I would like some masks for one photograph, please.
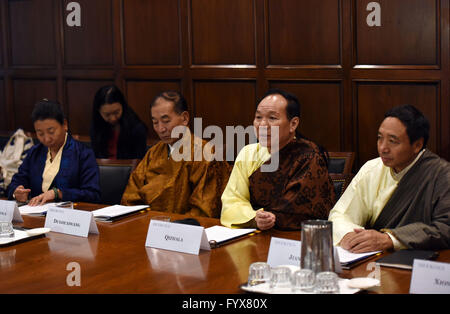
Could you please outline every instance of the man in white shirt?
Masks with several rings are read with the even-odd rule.
[[[380,157],[369,161],[362,167],[331,211],[328,219],[333,222],[333,233],[334,243],[352,252],[358,253],[378,250],[399,249],[442,249],[450,247],[450,164],[425,148],[429,137],[429,123],[420,111],[410,105],[396,107],[387,112],[379,128],[377,146]]]

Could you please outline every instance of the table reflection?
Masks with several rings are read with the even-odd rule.
[[[152,269],[159,272],[166,272],[181,276],[193,277],[199,279],[205,279],[208,270],[210,258],[210,252],[201,250],[199,255],[196,255],[169,251],[161,249],[151,248],[146,247],[146,250]]]
[[[50,233],[48,245],[51,252],[58,254],[62,254],[66,256],[86,259],[91,260],[95,259],[97,252],[99,237],[98,235],[91,235],[87,238],[56,233]]]

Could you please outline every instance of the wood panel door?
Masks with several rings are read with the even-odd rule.
[[[142,66],[153,65],[179,65],[181,61],[181,45],[180,4],[180,0],[151,1],[145,0],[128,0],[123,2],[123,27],[124,41],[123,45],[124,49],[124,61],[126,65],[138,65]]]
[[[94,1],[88,0],[77,1],[82,9],[81,14],[81,26],[69,26],[64,19],[63,23],[64,27],[64,64],[70,66],[81,66],[85,65],[98,66],[113,66],[114,61],[113,32],[113,0],[98,0]],[[65,0],[63,8],[64,10],[64,17],[68,16],[67,5],[71,1]]]
[[[35,103],[45,98],[51,100],[57,100],[57,88],[55,80],[48,80],[16,79],[13,81],[14,109],[14,115],[16,128],[21,128],[25,131],[34,132],[34,127],[31,118],[31,116]]]
[[[355,171],[370,158],[376,157],[376,133],[384,112],[394,105],[408,102],[423,110],[433,125],[429,147],[447,160],[450,155],[450,0],[132,0],[0,0],[0,116],[1,128],[13,131],[19,127],[32,128],[29,118],[33,104],[39,97],[56,98],[64,104],[73,132],[88,136],[93,96],[97,88],[106,83],[114,83],[124,91],[130,104],[149,127],[150,143],[159,140],[151,125],[149,104],[154,95],[166,89],[180,90],[187,99],[192,117],[202,117],[202,129],[215,124],[225,133],[227,126],[251,126],[259,98],[271,87],[278,87],[296,94],[304,108],[300,132],[330,150],[356,152]],[[81,26],[69,26],[66,20],[71,11],[66,8],[70,2],[79,3]]]
[[[154,131],[151,116],[150,105],[154,98],[155,97],[162,92],[170,90],[181,91],[181,86],[180,82],[175,80],[171,81],[135,80],[130,80],[126,82],[126,90],[129,106],[132,107],[139,117],[148,127],[148,139],[152,144],[160,140],[156,132]],[[192,105],[189,103],[188,107]]]
[[[66,87],[67,109],[69,120],[69,125],[70,129],[73,134],[88,136],[89,135],[92,118],[93,106],[93,101],[96,91],[105,85],[109,85],[114,83],[113,81],[101,80],[86,80],[70,79],[65,82]]]
[[[9,19],[10,57],[10,64],[18,66],[56,66],[55,21],[55,0],[39,0],[13,1],[11,0],[7,2],[8,6]]]
[[[378,129],[384,118],[384,114],[392,107],[405,104],[410,104],[416,107],[426,116],[430,123],[430,136],[427,147],[436,153],[438,146],[438,136],[440,128],[440,123],[438,117],[438,106],[439,85],[436,83],[411,83],[407,82],[403,83],[381,82],[356,82],[355,88],[357,107],[356,109],[358,113],[356,130],[357,144],[357,149],[359,152],[359,160],[362,162],[378,157],[376,142]]]

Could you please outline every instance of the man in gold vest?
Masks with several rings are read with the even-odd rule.
[[[230,171],[230,167],[226,161],[220,161],[202,158],[204,150],[208,143],[195,136],[191,136],[188,128],[189,120],[189,115],[186,101],[180,93],[173,91],[167,91],[157,95],[151,105],[151,116],[154,129],[160,138],[159,142],[150,148],[143,159],[132,173],[122,198],[122,205],[129,205],[148,204],[151,210],[183,214],[188,214],[194,216],[219,217],[221,206],[220,197],[227,183]],[[178,136],[172,137],[173,129],[177,130],[184,129],[182,138]],[[199,158],[194,154],[202,154]],[[184,158],[179,158],[181,153]]]

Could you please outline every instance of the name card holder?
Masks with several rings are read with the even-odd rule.
[[[204,228],[205,227],[174,223],[156,220],[151,220],[148,231],[145,246],[179,252],[198,255],[201,248],[202,250],[210,250],[210,247]]]
[[[301,241],[285,239],[274,237],[271,238],[267,262],[271,267],[274,267],[284,265],[290,265],[300,267]],[[342,273],[342,268],[339,260],[339,256],[335,247],[334,248],[334,265],[336,273]]]
[[[446,263],[424,260],[418,259],[414,259],[409,293],[420,294],[450,294],[450,263]]]
[[[64,208],[50,207],[47,212],[45,223],[45,228],[50,228],[52,232],[56,232],[61,233],[83,237],[88,237],[88,233],[98,234],[99,232],[92,213],[93,212],[72,209],[68,208]]]
[[[267,263],[272,267],[283,265],[291,265],[295,266],[300,267],[300,262],[301,242],[299,241],[272,237],[269,248]]]
[[[19,223],[23,222],[23,219],[18,208],[16,201],[14,201],[0,200],[0,221],[11,222],[15,222]]]

